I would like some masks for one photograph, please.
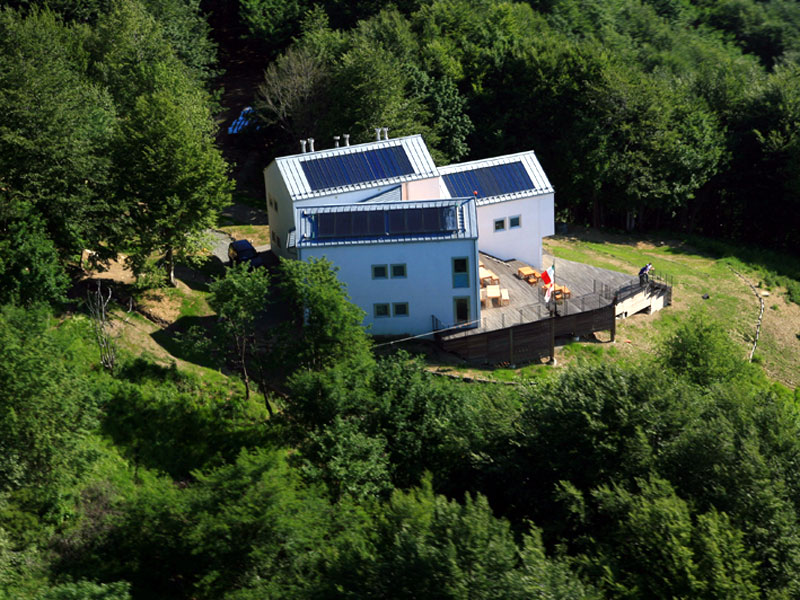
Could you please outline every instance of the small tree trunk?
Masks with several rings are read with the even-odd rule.
[[[274,411],[269,399],[267,380],[267,377],[264,366],[264,360],[265,358],[263,354],[256,354],[255,361],[257,369],[257,380],[259,388],[264,398],[265,405],[268,411],[270,418],[274,418]]]
[[[239,352],[239,358],[241,366],[242,376],[245,386],[246,400],[249,401],[250,397],[249,375],[248,375],[246,360],[247,351],[246,353],[247,341],[246,336],[237,336],[237,344]]]
[[[592,197],[592,223],[594,228],[602,228],[604,219],[603,218],[603,212],[601,204],[599,199],[597,190],[594,190]]]
[[[174,256],[173,249],[170,247],[167,251],[165,258],[168,274],[169,284],[173,287],[177,287],[177,284],[174,273]]]
[[[101,364],[113,374],[116,362],[116,344],[109,330],[110,326],[107,308],[112,296],[112,291],[109,286],[107,298],[103,296],[100,280],[97,280],[97,289],[95,292],[87,291],[87,305],[91,317],[96,340],[100,350]]]

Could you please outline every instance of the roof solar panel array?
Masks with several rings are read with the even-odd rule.
[[[328,239],[363,238],[384,236],[445,234],[456,230],[458,226],[456,207],[452,206],[439,207],[359,211],[324,212],[314,215],[315,231],[314,237]]]
[[[504,164],[477,168],[443,175],[443,179],[452,197],[470,197],[476,194],[478,198],[483,198],[536,189],[521,161]]]
[[[389,147],[301,161],[301,165],[309,184],[310,188],[314,191],[374,181],[412,174],[414,170],[404,149],[401,145]]]

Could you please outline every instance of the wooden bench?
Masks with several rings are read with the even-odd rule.
[[[486,286],[486,291],[487,299],[492,301],[493,305],[497,301],[499,301],[501,297],[501,291],[499,285],[494,284]]]
[[[501,288],[500,305],[503,306],[508,306],[510,302],[509,293],[508,289],[506,288]]]

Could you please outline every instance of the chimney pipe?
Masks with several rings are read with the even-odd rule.
[[[300,141],[301,147],[301,151],[302,153],[306,153],[306,146],[307,142],[305,139],[301,139]]]
[[[343,134],[344,141],[344,145],[347,146],[351,145],[350,144],[349,137],[350,139],[350,134]]]
[[[337,148],[340,146],[340,136],[336,135],[338,136],[333,136],[334,143],[334,147]]]
[[[309,152],[314,152],[314,138],[312,137],[310,138],[308,138]]]
[[[382,132],[383,130],[384,139],[387,140],[389,139],[388,135],[388,131],[389,131],[387,127],[383,127]]]
[[[381,128],[379,127],[377,128],[375,128],[376,141],[380,141],[381,139]]]

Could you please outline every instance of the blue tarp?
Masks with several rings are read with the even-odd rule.
[[[254,110],[248,106],[243,109],[239,115],[228,128],[228,134],[236,134],[241,133],[244,129],[255,125]],[[254,128],[258,129],[260,127],[257,126]]]

